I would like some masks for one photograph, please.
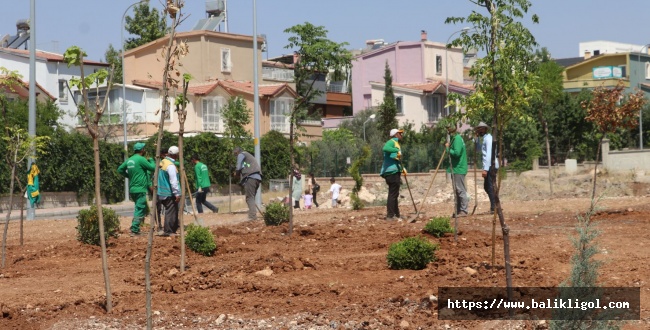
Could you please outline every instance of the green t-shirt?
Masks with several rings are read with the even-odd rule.
[[[150,184],[151,173],[155,172],[155,162],[152,160],[148,160],[139,154],[135,154],[119,166],[117,170],[119,174],[123,175],[129,179],[129,193],[146,193]]]
[[[195,166],[196,182],[197,188],[209,188],[211,185],[209,177],[208,169],[206,165],[200,162],[197,162]]]
[[[468,170],[467,157],[465,145],[463,139],[460,135],[456,133],[451,139],[450,147],[447,150],[451,158],[451,164],[453,168],[453,174],[459,174],[463,175],[467,174]],[[447,170],[448,174],[450,171],[448,168]]]

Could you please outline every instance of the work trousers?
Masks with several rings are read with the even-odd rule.
[[[394,174],[386,176],[385,179],[388,186],[387,209],[387,218],[400,217],[400,213],[398,205],[399,192],[401,184],[400,172]]]

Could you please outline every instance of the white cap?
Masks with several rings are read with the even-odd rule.
[[[171,155],[175,155],[179,153],[179,148],[176,146],[171,146],[168,151],[169,154]]]
[[[399,129],[391,129],[390,133],[390,137],[392,137],[396,135],[398,133],[403,133],[403,130]]]

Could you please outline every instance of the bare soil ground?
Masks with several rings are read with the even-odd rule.
[[[438,320],[436,302],[429,299],[442,286],[505,286],[501,232],[497,221],[496,267],[491,267],[492,216],[478,215],[460,219],[458,242],[451,236],[438,239],[425,235],[429,240],[440,244],[437,260],[421,271],[387,269],[386,256],[389,245],[406,237],[421,235],[426,218],[414,223],[384,221],[384,207],[372,207],[357,211],[346,209],[315,209],[296,212],[294,233],[288,236],[287,225],[267,228],[262,221],[243,222],[244,214],[202,214],[217,239],[218,249],[213,257],[204,257],[187,250],[186,272],[179,272],[180,239],[155,237],[152,260],[153,322],[155,329],[533,329],[547,329],[548,321],[531,320],[457,321]],[[103,311],[104,287],[99,248],[81,244],[76,239],[75,220],[44,220],[25,223],[25,245],[19,246],[18,223],[12,221],[9,226],[6,267],[0,270],[0,329],[142,329],[146,326],[145,311],[144,263],[147,237],[134,238],[124,235],[111,240],[108,248],[113,305],[111,314]],[[571,196],[571,188],[559,188],[561,199],[504,199],[503,205],[506,221],[511,229],[511,251],[514,286],[555,286],[568,277],[573,249],[570,241],[576,221],[575,214],[586,211],[590,202],[587,198]],[[624,329],[649,329],[650,324],[648,275],[650,271],[650,204],[646,186],[610,179],[620,186],[614,197],[606,197],[598,204],[603,210],[596,215],[602,234],[598,240],[603,265],[600,278],[602,286],[641,287],[641,320],[625,323]],[[536,196],[544,181],[531,179],[527,187],[511,178],[503,191],[510,189]],[[453,206],[448,202],[436,202],[425,207],[426,217],[450,214]],[[401,201],[402,216],[407,217],[414,211],[407,197]],[[126,234],[130,219],[122,218],[122,228]],[[479,198],[479,212],[489,206]],[[477,272],[470,275],[467,266]]]

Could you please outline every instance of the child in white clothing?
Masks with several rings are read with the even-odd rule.
[[[342,186],[336,183],[335,182],[335,178],[333,177],[330,179],[331,187],[329,191],[331,193],[332,197],[332,207],[335,208],[337,207],[338,203],[339,196]]]
[[[305,209],[311,209],[313,197],[313,196],[308,188],[306,191],[305,189],[305,194],[303,195],[304,205]]]

